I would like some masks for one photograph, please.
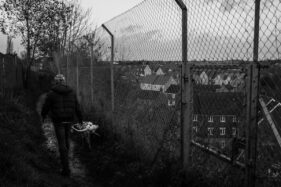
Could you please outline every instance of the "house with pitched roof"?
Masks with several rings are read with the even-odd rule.
[[[168,106],[175,106],[176,104],[176,98],[179,93],[180,95],[180,86],[178,85],[172,84],[172,86],[171,84],[167,90],[166,90],[165,94],[167,95],[168,101]]]
[[[199,78],[200,76],[200,83],[204,85],[208,85],[209,83],[209,78],[206,72],[204,71],[200,74]]]
[[[140,88],[143,90],[152,90],[152,86],[154,81],[155,81],[156,77],[155,75],[150,75],[143,77],[140,81]]]
[[[168,88],[169,86],[173,84],[178,84],[172,76],[162,75],[148,75],[150,76],[146,76],[141,79],[140,84],[140,88],[143,90],[145,90],[160,91],[165,92]]]
[[[156,75],[165,75],[165,74],[162,68],[160,67],[158,67],[155,72]]]
[[[147,76],[152,75],[152,70],[149,65],[146,65],[143,71],[144,71],[144,76]]]
[[[218,88],[209,88],[207,92],[203,85],[195,85],[194,88],[193,111],[193,134],[195,138],[207,143],[210,147],[225,149],[227,144],[231,144],[231,139],[240,135],[241,131],[240,124],[240,116],[242,116],[243,108],[243,94],[235,92],[220,92],[212,91]],[[219,85],[213,85],[217,87]]]
[[[220,85],[224,84],[225,85],[229,84],[232,79],[233,73],[219,73],[213,80],[214,84],[216,85]]]
[[[162,75],[158,75],[153,83],[152,88],[152,90],[156,91],[160,91],[164,92],[168,89],[170,85],[174,84],[178,84],[177,83],[173,77],[172,76]]]

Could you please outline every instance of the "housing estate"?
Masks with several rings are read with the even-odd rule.
[[[193,106],[193,138],[206,144],[211,147],[226,150],[227,145],[231,144],[232,137],[236,137],[243,136],[243,129],[241,126],[241,117],[245,111],[245,107],[243,107],[243,100],[244,78],[245,74],[234,69],[232,70],[219,71],[215,70],[208,70],[194,73],[192,77],[194,81]]]

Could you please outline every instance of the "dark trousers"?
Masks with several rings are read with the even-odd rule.
[[[69,166],[69,150],[70,142],[69,138],[70,130],[71,127],[70,124],[54,123],[54,127],[57,139],[59,150],[62,167],[63,171],[68,172],[70,171]]]

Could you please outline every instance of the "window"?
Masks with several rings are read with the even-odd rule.
[[[225,141],[226,140],[222,140],[220,143],[221,145],[221,149],[224,149],[226,144]]]
[[[198,115],[194,114],[196,115],[193,115],[193,121],[198,121]]]
[[[175,106],[175,101],[168,100],[168,106]]]
[[[213,120],[213,116],[209,116],[208,118],[208,122],[211,122],[212,124]]]
[[[168,106],[171,106],[172,105],[170,100],[168,100]]]
[[[195,126],[194,125],[193,130],[196,134],[198,132],[198,128],[199,127]]]
[[[213,134],[214,127],[208,127],[208,134],[212,136]]]
[[[236,116],[233,116],[233,123],[236,123],[237,121],[237,120]]]
[[[220,122],[225,123],[225,116],[220,116]]]
[[[226,129],[225,127],[220,127],[220,135],[223,135],[221,136],[225,135]]]
[[[232,135],[235,136],[236,136],[237,130],[237,128],[236,127],[232,127]]]

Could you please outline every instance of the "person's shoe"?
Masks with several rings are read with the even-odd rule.
[[[66,177],[70,177],[70,170],[61,170],[61,172],[60,172],[62,176]]]

